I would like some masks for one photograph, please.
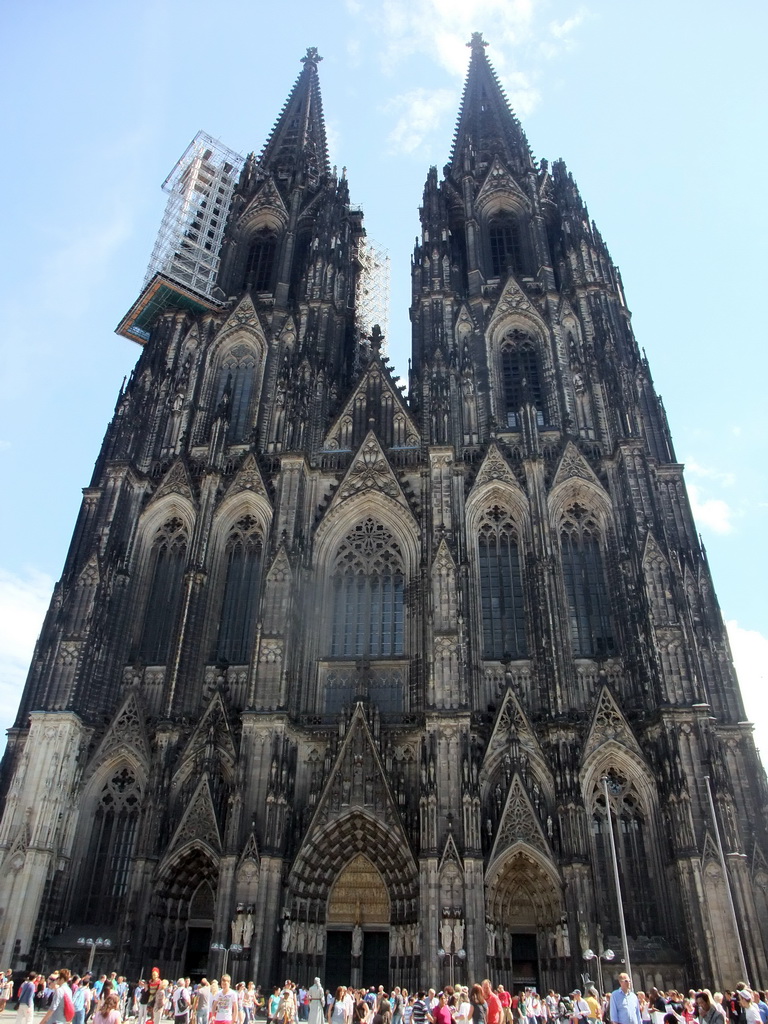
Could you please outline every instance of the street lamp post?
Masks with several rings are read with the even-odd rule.
[[[209,948],[217,952],[222,952],[224,953],[222,976],[227,973],[227,967],[229,955],[231,953],[237,954],[243,951],[243,946],[239,944],[232,944],[228,946],[226,944],[218,942],[211,943]]]
[[[608,829],[616,893],[623,952],[626,972],[632,986],[632,975],[622,897],[618,864],[611,812],[608,784],[609,780],[607,775],[603,775],[601,780],[603,785],[606,808],[606,818]]]
[[[596,960],[597,964],[599,990],[602,996],[604,993],[604,987],[602,967],[602,961],[610,962],[615,958],[615,954],[613,950],[607,949],[599,953],[595,953],[592,949],[585,949],[582,954],[584,960],[589,961]]]
[[[107,938],[105,939],[100,937],[95,939],[82,937],[77,939],[78,945],[90,947],[88,963],[85,973],[90,973],[92,969],[96,950],[98,948],[110,948],[112,944],[111,940]]]
[[[463,948],[453,953],[442,948],[438,948],[438,955],[441,960],[448,959],[449,967],[449,983],[452,987],[454,984],[454,967],[455,959],[457,958],[462,962],[466,957],[466,952]]]

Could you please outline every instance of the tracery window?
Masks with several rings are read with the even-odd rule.
[[[258,292],[268,292],[272,290],[275,267],[275,260],[277,248],[277,236],[266,228],[256,234],[253,239],[247,256],[244,279],[244,286]]]
[[[140,642],[138,646],[138,659],[145,664],[158,665],[166,663],[180,602],[186,561],[187,537],[183,522],[176,516],[165,522],[159,529],[153,543],[148,567],[149,592]]]
[[[609,827],[613,826],[625,918],[628,932],[634,936],[658,933],[659,921],[657,895],[654,890],[655,882],[654,859],[651,854],[648,824],[636,795],[625,777],[616,771],[608,773],[609,802],[611,811],[610,826],[606,811],[606,806],[602,783],[596,786],[593,796],[592,830],[595,855],[596,890],[604,932],[617,932],[618,920],[615,889],[609,881],[613,876],[613,866],[610,847]]]
[[[573,654],[578,657],[591,657],[610,654],[614,651],[609,602],[598,525],[587,509],[575,501],[566,511],[561,528],[561,546],[563,573]]]
[[[135,844],[141,800],[141,789],[131,768],[124,766],[115,771],[102,788],[88,839],[88,852],[85,858],[81,902],[85,922],[112,924],[121,917],[128,888],[131,860]]]
[[[382,523],[369,516],[348,533],[338,550],[332,575],[332,604],[331,655],[337,657],[386,657],[402,655],[404,648],[404,597],[405,583],[402,554],[392,535]]]
[[[237,523],[226,544],[226,575],[218,635],[214,660],[219,661],[225,660],[231,664],[245,664],[249,659],[257,612],[262,551],[262,539],[257,520],[252,515],[245,515]]]
[[[252,423],[251,411],[256,373],[256,355],[251,345],[239,344],[225,353],[218,366],[213,407],[213,416],[218,415],[224,403],[228,406],[227,443],[235,443],[248,440],[248,433]]]
[[[529,334],[514,328],[505,336],[501,351],[503,394],[506,422],[506,426],[515,429],[519,428],[520,410],[525,402],[530,402],[536,410],[538,426],[543,426],[545,421],[543,393],[539,357],[536,345]]]
[[[518,219],[514,214],[507,212],[494,218],[490,221],[488,233],[491,270],[491,277],[500,277],[510,271],[517,273],[523,272],[524,266],[524,250],[521,227]]]
[[[506,511],[496,505],[486,510],[480,526],[478,540],[478,567],[483,629],[483,657],[488,659],[517,658],[525,657],[527,652],[523,591],[517,535],[514,524]]]

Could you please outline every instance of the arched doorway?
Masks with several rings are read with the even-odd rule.
[[[570,957],[561,882],[554,865],[522,843],[517,843],[490,866],[486,879],[486,956],[489,973],[499,979],[509,989],[519,990],[527,986],[535,986],[540,990],[554,983],[560,969],[565,967],[563,960]]]
[[[389,971],[389,940],[390,902],[386,886],[380,872],[365,854],[359,853],[338,874],[329,894],[326,915],[327,934],[326,985],[332,988],[339,984],[349,984],[368,987],[387,983]]]
[[[208,960],[212,933],[218,876],[217,866],[210,851],[195,842],[173,856],[160,869],[147,931],[145,950],[150,959],[157,961],[165,977],[183,974],[199,979],[209,970]]]

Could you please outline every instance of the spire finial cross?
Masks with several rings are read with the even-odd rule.
[[[473,32],[470,41],[465,45],[472,49],[473,54],[478,53],[482,54],[484,50],[489,44],[484,40],[481,32]]]
[[[322,56],[320,56],[316,47],[308,47],[305,56],[301,58],[301,63],[306,65],[311,64],[316,67],[319,62],[323,60]]]

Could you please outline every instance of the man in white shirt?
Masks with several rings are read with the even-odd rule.
[[[191,1001],[191,993],[184,978],[179,978],[172,996],[172,1002],[175,1024],[189,1024],[189,1020]]]
[[[575,989],[571,994],[572,1003],[573,1007],[572,1020],[575,1024],[580,1024],[587,1021],[590,1015],[590,1008],[579,989]]]

